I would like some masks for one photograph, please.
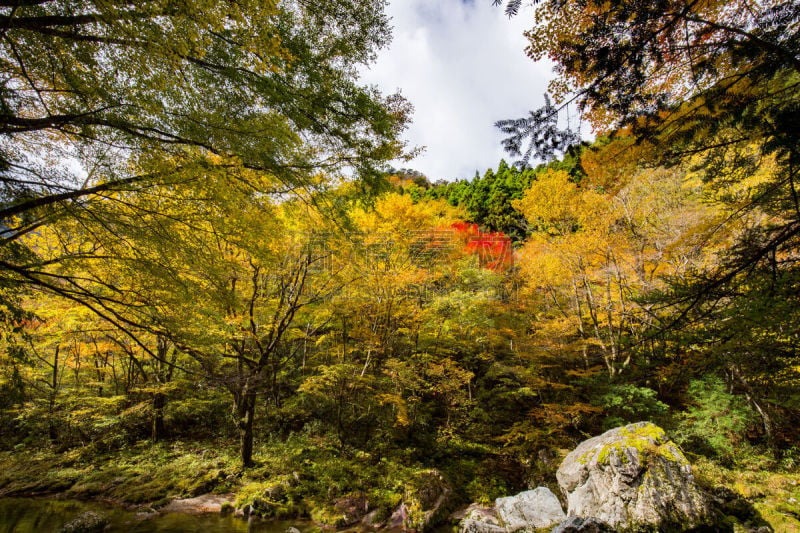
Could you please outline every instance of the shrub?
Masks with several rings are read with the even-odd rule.
[[[756,423],[755,417],[744,399],[727,391],[723,380],[715,376],[709,376],[702,379],[691,381],[688,390],[691,406],[677,417],[678,425],[673,433],[674,439],[688,451],[715,459],[727,464],[733,464],[743,457],[752,456],[752,448],[743,434]]]

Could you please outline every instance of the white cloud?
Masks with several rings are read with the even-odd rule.
[[[382,50],[376,63],[363,72],[363,81],[380,87],[385,94],[400,91],[415,107],[413,123],[405,136],[412,146],[425,146],[427,151],[407,165],[424,173],[432,180],[466,178],[497,164],[503,156],[510,161],[500,146],[502,136],[493,125],[496,120],[523,116],[528,110],[542,105],[547,83],[552,76],[549,63],[535,63],[524,54],[526,40],[522,34],[530,25],[531,9],[523,10],[516,18],[508,19],[501,8],[492,6],[491,0],[392,0],[388,10],[393,19],[394,35],[390,48]]]

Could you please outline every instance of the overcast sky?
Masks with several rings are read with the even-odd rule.
[[[543,94],[551,74],[550,65],[533,63],[524,53],[526,41],[522,33],[530,24],[532,8],[525,8],[516,18],[508,19],[500,7],[493,7],[491,0],[390,0],[389,13],[393,19],[394,37],[389,48],[381,51],[377,63],[363,73],[363,82],[378,85],[386,95],[399,90],[415,107],[413,123],[405,135],[411,145],[426,146],[425,152],[413,161],[395,165],[416,169],[427,175],[431,180],[469,178],[478,170],[482,173],[488,168],[493,167],[506,155],[500,146],[501,136],[493,125],[496,120],[521,117],[530,110],[543,104]]]

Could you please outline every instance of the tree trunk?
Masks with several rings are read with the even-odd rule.
[[[48,431],[49,437],[52,442],[56,442],[58,438],[58,433],[55,422],[55,407],[58,390],[58,385],[59,357],[60,346],[57,345],[55,349],[52,370],[52,379],[50,385],[51,388],[48,409]]]
[[[163,411],[166,403],[166,396],[162,393],[155,393],[152,401],[153,411],[153,415],[151,431],[151,439],[153,443],[159,442],[164,436],[165,431]]]
[[[734,364],[729,364],[729,369],[733,375],[740,383],[744,387],[746,400],[754,408],[761,418],[765,436],[769,447],[772,451],[776,449],[772,420],[766,410],[762,407],[757,399],[756,393],[748,381],[741,372],[738,366]]]
[[[240,452],[243,466],[248,467],[253,466],[253,442],[254,438],[253,431],[255,408],[255,395],[249,391],[245,391],[242,395],[237,406],[237,421],[240,437]]]

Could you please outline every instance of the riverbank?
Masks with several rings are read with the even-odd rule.
[[[103,525],[103,533],[169,533],[201,531],[205,533],[285,533],[290,526],[301,533],[313,533],[318,530],[309,523],[302,521],[284,521],[244,519],[218,513],[203,513],[170,512],[164,509],[156,513],[135,512],[113,505],[72,500],[60,500],[48,498],[0,498],[0,533],[51,533],[59,531],[66,525],[89,515],[98,518]]]
[[[143,443],[115,450],[99,450],[90,446],[63,451],[45,448],[0,452],[0,497],[33,498],[47,497],[48,501],[80,501],[117,508],[143,519],[176,514],[207,514],[225,518],[225,531],[233,531],[247,520],[232,522],[234,509],[248,509],[271,522],[299,520],[311,527],[342,527],[363,524],[366,516],[373,529],[385,527],[392,512],[403,501],[414,497],[413,490],[427,490],[431,477],[421,479],[420,472],[432,472],[410,462],[406,464],[324,447],[315,448],[303,440],[290,439],[282,443],[273,443],[258,450],[256,467],[244,470],[240,467],[235,442],[192,442]],[[795,472],[781,471],[729,469],[706,459],[695,458],[693,467],[698,480],[706,487],[727,487],[746,500],[775,531],[800,533],[800,516],[797,511],[800,498],[800,483]],[[482,483],[471,472],[444,472],[453,489],[453,507],[479,500],[464,489]],[[736,509],[731,509],[734,531],[748,531],[735,525],[747,519],[734,520]],[[488,491],[482,499],[485,504],[490,498]]]
[[[195,506],[215,501],[206,511],[212,512],[241,510],[265,519],[308,519],[323,527],[340,527],[359,522],[369,510],[371,525],[383,526],[403,499],[408,497],[416,479],[428,470],[409,461],[401,465],[399,461],[374,458],[362,452],[350,453],[325,446],[313,446],[303,438],[291,438],[259,448],[255,466],[247,469],[241,468],[235,442],[169,442],[154,444],[146,442],[114,450],[100,450],[90,445],[63,451],[45,448],[0,452],[0,497],[52,497],[64,500],[94,501],[117,506],[135,512],[171,511],[196,512]],[[189,500],[204,495],[207,501]]]
[[[236,468],[232,447],[224,445],[214,448],[178,443],[153,444],[148,443],[112,451],[98,451],[90,446],[63,451],[48,449],[0,452],[0,497],[57,495],[68,499],[101,501],[131,509],[143,507],[158,509],[177,499],[209,493],[231,493],[241,486],[242,471]]]

